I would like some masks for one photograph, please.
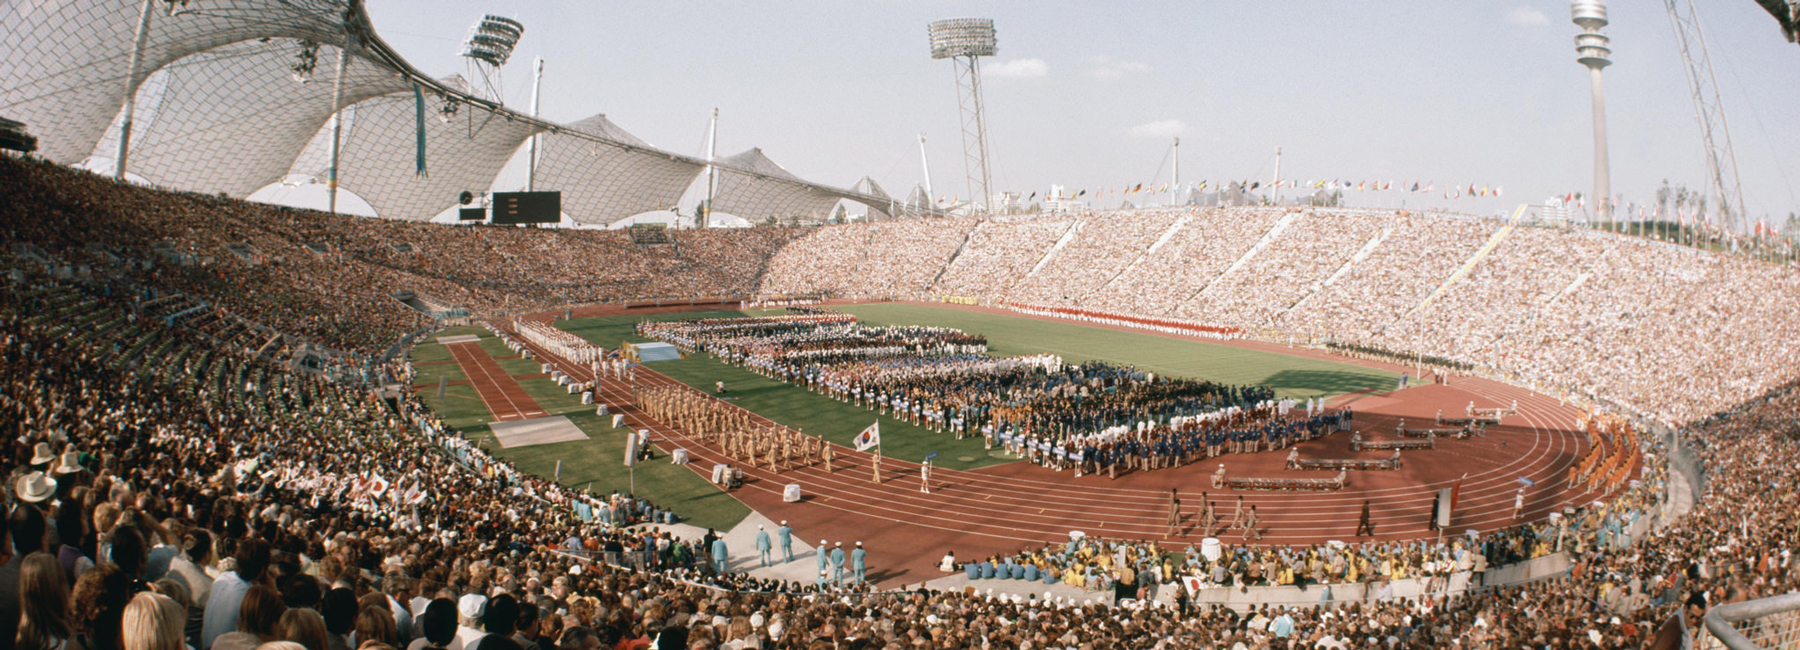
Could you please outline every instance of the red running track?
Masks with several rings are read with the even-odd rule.
[[[527,419],[548,415],[535,401],[512,377],[508,375],[488,353],[477,344],[464,342],[446,344],[457,364],[493,417],[495,422]]]
[[[1197,519],[1201,493],[1206,491],[1227,526],[1237,497],[1258,508],[1265,545],[1312,544],[1334,539],[1352,541],[1363,500],[1370,500],[1377,540],[1421,539],[1438,535],[1426,526],[1436,491],[1463,481],[1461,502],[1447,533],[1496,530],[1605,496],[1582,489],[1566,489],[1566,473],[1591,444],[1572,424],[1582,412],[1555,399],[1496,382],[1464,378],[1453,386],[1429,385],[1382,395],[1347,395],[1333,404],[1355,408],[1355,427],[1368,439],[1388,438],[1400,418],[1422,427],[1438,413],[1460,414],[1471,400],[1479,407],[1509,406],[1516,399],[1520,410],[1480,439],[1440,440],[1436,450],[1404,452],[1404,466],[1398,471],[1350,472],[1350,486],[1335,493],[1212,491],[1209,474],[1222,462],[1233,476],[1333,476],[1336,472],[1297,472],[1283,469],[1288,450],[1225,456],[1174,469],[1131,473],[1114,480],[1016,462],[967,472],[934,468],[932,494],[919,492],[918,464],[883,458],[884,482],[874,484],[868,455],[839,446],[833,473],[812,466],[776,473],[746,466],[746,485],[732,495],[774,520],[789,519],[803,540],[863,541],[870,550],[875,581],[890,587],[936,578],[935,562],[947,549],[966,559],[1067,539],[1073,529],[1104,537],[1160,540],[1175,551],[1201,540]],[[694,471],[707,476],[713,464],[729,461],[713,447],[648,417],[629,404],[630,383],[603,378],[600,399],[638,428],[650,428],[662,449],[686,448]],[[1381,458],[1382,452],[1351,453],[1348,431],[1298,445],[1302,457]],[[1171,537],[1166,526],[1168,489],[1179,489],[1183,502],[1183,528]],[[1520,476],[1534,481],[1519,520],[1512,516]],[[678,382],[640,366],[635,385],[651,386]],[[788,483],[800,483],[807,498],[799,503],[784,503],[781,489]],[[556,359],[558,368],[584,382],[594,377],[587,368]],[[1245,541],[1240,533],[1220,531],[1227,544]],[[1333,357],[1337,361],[1370,365],[1357,360]],[[539,350],[540,358],[558,359]]]

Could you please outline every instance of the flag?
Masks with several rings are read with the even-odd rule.
[[[415,98],[416,146],[415,159],[416,175],[421,178],[428,178],[428,174],[426,158],[426,134],[424,112],[424,101],[421,87],[417,84],[413,84]],[[332,168],[331,181],[335,184],[337,177],[337,170]]]
[[[1450,508],[1453,513],[1456,509],[1460,498],[1460,493],[1463,486],[1463,483],[1467,476],[1467,472],[1458,479],[1451,491],[1451,496],[1449,500],[1450,504]]]
[[[866,428],[855,437],[853,442],[855,447],[858,451],[865,451],[880,444],[879,421],[876,421]]]
[[[924,457],[924,461],[928,462],[933,460],[939,455],[937,451],[934,451],[929,453]]]
[[[1516,479],[1521,485],[1526,487],[1530,487],[1535,485],[1535,481],[1524,476],[1520,476]]]

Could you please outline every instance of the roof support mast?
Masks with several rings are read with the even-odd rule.
[[[920,133],[918,137],[923,177],[923,187],[927,198],[929,202],[927,209],[928,213],[935,210],[937,202],[932,189],[928,160],[926,154],[925,143],[926,139],[924,134]]]
[[[1665,0],[1665,5],[1678,45],[1695,108],[1695,116],[1700,128],[1710,184],[1717,197],[1716,206],[1720,216],[1719,226],[1736,234],[1749,230],[1732,143],[1708,50],[1694,2],[1687,0],[1684,13],[1678,0]]]
[[[342,134],[343,90],[343,81],[347,71],[348,55],[353,36],[346,30],[346,46],[339,49],[335,69],[333,96],[332,131],[330,153],[330,164],[327,173],[328,199],[328,212],[336,213],[340,180],[340,159]]]
[[[534,57],[534,74],[531,101],[531,116],[535,118],[539,116],[539,104],[544,62],[541,57]],[[539,144],[541,135],[534,135],[530,138],[530,145],[526,191],[535,191],[535,174],[538,161]]]
[[[717,186],[716,157],[716,133],[719,111],[716,106],[713,110],[708,132],[707,157],[707,182],[705,198],[700,211],[697,227],[704,228],[708,227],[710,220],[710,215]]]
[[[114,177],[121,180],[125,178],[130,139],[133,128],[133,120],[136,107],[136,94],[140,81],[143,54],[149,30],[153,4],[153,0],[143,0],[140,11],[140,18],[135,34],[133,48],[129,61],[122,125],[120,132],[114,164]]]

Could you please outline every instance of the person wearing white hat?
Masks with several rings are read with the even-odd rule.
[[[56,455],[52,452],[49,443],[45,442],[37,442],[34,448],[34,453],[29,465],[36,469],[42,470],[47,468],[49,464],[57,459]]]
[[[41,471],[34,471],[15,478],[13,483],[14,495],[21,501],[32,503],[40,503],[46,501],[55,494],[58,482]]]
[[[481,630],[481,618],[486,614],[487,598],[480,594],[471,593],[463,595],[457,602],[458,623],[455,642],[456,647],[473,647],[486,633]]]
[[[759,524],[755,540],[755,546],[759,554],[761,562],[761,566],[765,568],[769,566],[771,557],[771,540],[764,526]]]
[[[777,535],[781,548],[784,563],[793,561],[792,548],[792,530],[787,521],[782,519],[780,526],[777,530]]]
[[[850,555],[850,559],[856,583],[861,583],[865,581],[865,575],[866,569],[865,560],[866,554],[861,541],[857,541],[855,547]]]
[[[84,469],[80,463],[80,453],[71,446],[62,454],[56,466],[52,469],[52,473],[58,476],[63,476],[80,472]]]
[[[830,561],[833,573],[832,577],[835,584],[839,585],[843,585],[843,576],[846,557],[845,552],[843,551],[841,542],[836,542],[830,554]]]
[[[815,550],[817,569],[823,573],[827,568],[829,551],[828,548],[828,541],[821,539]]]

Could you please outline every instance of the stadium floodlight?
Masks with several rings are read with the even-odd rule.
[[[1610,64],[1610,39],[1599,31],[1608,24],[1607,11],[1604,0],[1571,0],[1572,21],[1584,30],[1574,38],[1579,62],[1590,70],[1594,143],[1594,182],[1593,197],[1597,220],[1609,220],[1611,215],[1610,178],[1602,76],[1602,69]]]
[[[522,23],[513,19],[492,15],[486,15],[469,29],[461,54],[467,61],[469,82],[475,94],[498,103],[503,103],[503,86],[500,71],[512,54],[523,32]]]
[[[929,26],[932,59],[952,59],[956,72],[959,91],[959,105],[965,156],[965,170],[972,207],[978,203],[985,208],[991,199],[991,178],[978,62],[980,57],[996,55],[997,51],[996,34],[992,19],[960,18],[934,21]]]

